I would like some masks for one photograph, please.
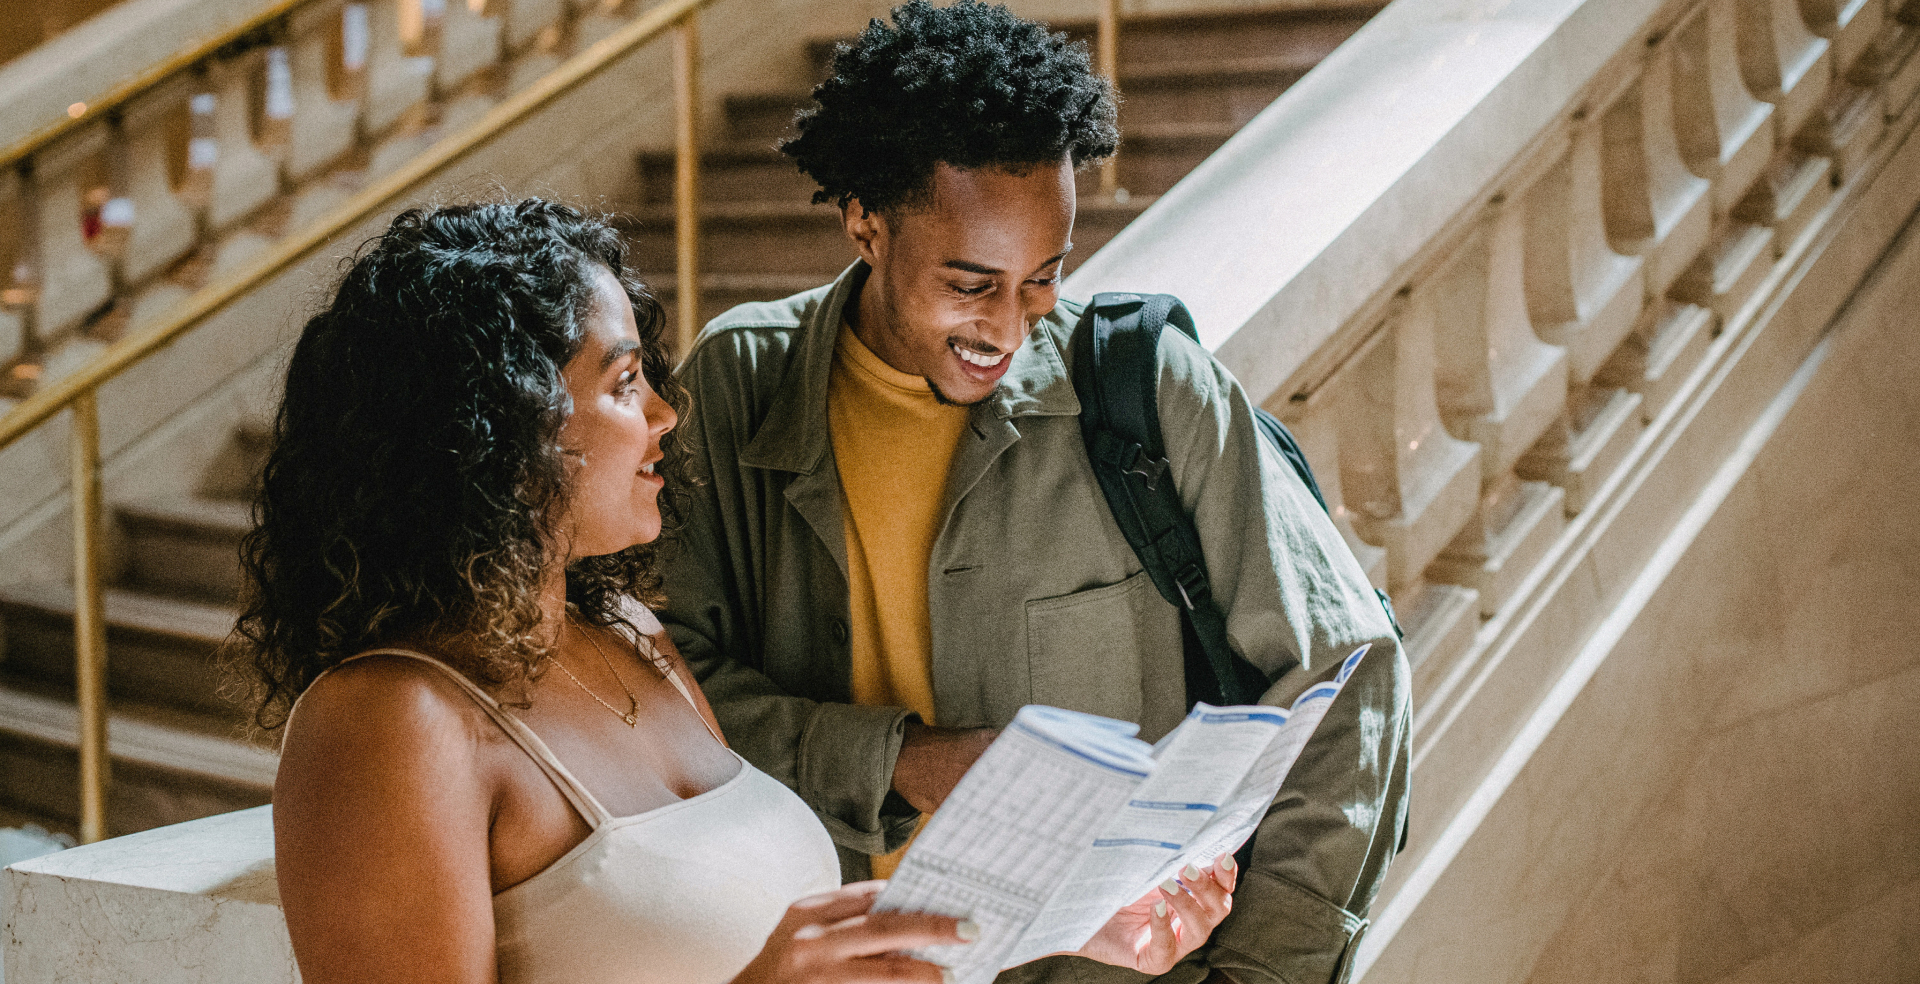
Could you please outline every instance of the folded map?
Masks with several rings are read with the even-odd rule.
[[[982,931],[972,944],[923,948],[913,954],[952,969],[956,984],[987,984],[999,970],[1052,953],[1078,950],[1116,913],[1189,863],[1202,868],[1243,844],[1265,814],[1302,748],[1367,650],[1364,645],[1347,657],[1332,682],[1313,686],[1287,709],[1260,705],[1217,707],[1198,702],[1183,722],[1154,746],[1139,740],[1133,723],[1035,704],[1021,709],[927,823],[873,907],[878,911],[919,911],[972,918]]]

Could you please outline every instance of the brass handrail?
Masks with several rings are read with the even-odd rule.
[[[1096,69],[1107,77],[1117,93],[1119,85],[1118,65],[1119,53],[1120,0],[1100,0],[1096,29]],[[1118,149],[1102,163],[1100,171],[1100,189],[1103,196],[1117,199],[1123,190],[1119,184]]]
[[[329,241],[374,216],[413,187],[535,113],[671,27],[679,30],[676,58],[676,200],[682,352],[697,324],[691,313],[697,312],[697,168],[699,151],[697,126],[698,13],[714,0],[669,0],[581,52],[459,133],[444,138],[394,172],[356,194],[313,225],[280,241],[256,260],[190,296],[181,310],[154,328],[119,340],[88,366],[29,396],[0,419],[0,450],[5,448],[67,407],[72,407],[71,461],[76,562],[76,699],[81,723],[82,839],[89,842],[104,838],[107,773],[105,685],[105,626],[99,565],[100,499],[97,392],[104,384],[191,331],[221,309],[324,247]]]
[[[0,170],[11,166],[64,136],[105,117],[135,97],[153,88],[171,76],[213,56],[222,48],[273,24],[295,9],[318,0],[277,0],[243,22],[209,37],[154,65],[97,99],[76,102],[83,110],[47,126],[0,152]]]

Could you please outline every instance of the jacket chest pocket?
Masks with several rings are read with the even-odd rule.
[[[1140,723],[1145,691],[1156,687],[1143,684],[1143,671],[1157,670],[1160,660],[1148,655],[1168,646],[1177,654],[1181,645],[1177,619],[1172,624],[1169,641],[1168,620],[1154,615],[1153,606],[1164,607],[1147,573],[1142,571],[1118,583],[1026,603],[1028,661],[1033,702]]]

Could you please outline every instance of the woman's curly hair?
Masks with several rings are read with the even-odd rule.
[[[661,306],[647,288],[624,271],[624,246],[611,225],[565,205],[529,199],[408,210],[352,258],[327,307],[308,321],[293,352],[255,507],[255,527],[242,542],[242,562],[249,585],[237,631],[248,643],[258,724],[270,730],[283,724],[292,701],[324,671],[356,653],[402,638],[471,639],[461,671],[496,688],[536,677],[545,657],[537,590],[556,549],[549,525],[562,511],[569,489],[557,433],[571,409],[562,369],[581,348],[594,296],[594,268],[610,269],[625,289],[641,335],[643,375],[664,400],[684,412],[685,391],[673,380]],[[616,625],[624,598],[661,601],[656,542],[575,562],[565,571],[568,603],[593,625]],[[663,537],[677,525],[675,494],[685,452],[671,431],[663,441]]]
[[[963,168],[997,166],[1017,169],[1070,159],[1074,167],[1111,156],[1118,146],[1117,99],[1108,80],[1092,71],[1086,45],[1014,16],[1004,6],[965,0],[938,9],[926,0],[913,0],[892,10],[893,28],[875,18],[859,37],[835,50],[832,76],[812,91],[816,106],[797,115],[798,134],[779,148],[820,185],[812,201],[845,206],[854,199],[875,213],[918,202],[928,189],[937,163]]]

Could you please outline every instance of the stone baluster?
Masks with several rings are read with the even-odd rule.
[[[1833,69],[1828,41],[1809,29],[1796,0],[1748,0],[1737,7],[1739,46],[1744,78],[1750,91],[1776,107],[1776,137],[1783,144],[1799,131],[1826,96]]]
[[[504,18],[487,12],[485,0],[420,0],[440,5],[439,26],[435,57],[434,85],[443,97],[448,96],[479,71],[495,66],[501,59]]]
[[[1854,0],[1848,3],[1831,5],[1831,19],[1816,5],[1817,25],[1832,36],[1836,72],[1831,90],[1813,114],[1809,125],[1798,134],[1798,144],[1806,153],[1829,158],[1843,181],[1853,178],[1868,152],[1884,132],[1888,113],[1873,65],[1866,57],[1886,22],[1884,0]]]
[[[1629,390],[1641,396],[1641,419],[1651,422],[1706,352],[1716,321],[1712,310],[1673,298],[1672,289],[1683,273],[1701,257],[1711,240],[1714,227],[1710,181],[1688,170],[1682,155],[1676,116],[1675,33],[1669,32],[1655,42],[1639,76],[1601,117],[1606,166],[1603,174],[1606,224],[1613,243],[1643,258],[1646,306],[1633,330],[1595,376],[1596,385]]]
[[[1474,515],[1480,492],[1480,448],[1450,435],[1442,422],[1435,397],[1434,304],[1431,292],[1416,290],[1396,303],[1383,328],[1327,381],[1337,410],[1340,466],[1344,500],[1352,510],[1352,526],[1364,541],[1385,548],[1388,586],[1409,636],[1408,648],[1415,662],[1446,659],[1469,639],[1477,625],[1478,600],[1472,589],[1428,582],[1424,572]]]
[[[1675,123],[1684,160],[1697,175],[1712,180],[1716,216],[1726,215],[1765,170],[1775,142],[1773,106],[1753,96],[1742,78],[1737,48],[1736,0],[1710,0],[1693,11],[1672,31]]]
[[[1699,255],[1709,241],[1713,223],[1711,181],[1688,170],[1681,153],[1675,128],[1673,45],[1671,35],[1654,46],[1639,78],[1600,116],[1604,160],[1602,192],[1605,223],[1609,238],[1622,252],[1638,255],[1643,263],[1646,294],[1651,299],[1663,297],[1684,269]]]
[[[1566,349],[1569,388],[1561,417],[1515,465],[1523,479],[1550,482],[1566,491],[1564,506],[1570,514],[1581,511],[1623,457],[1640,424],[1639,395],[1625,389],[1590,385],[1600,369],[1638,324],[1646,305],[1645,264],[1641,258],[1617,252],[1606,228],[1602,174],[1605,164],[1603,113],[1576,113],[1566,147],[1525,193],[1525,291],[1530,322],[1541,338]]]
[[[255,50],[227,59],[216,59],[207,66],[207,82],[213,98],[212,115],[214,147],[206,215],[208,226],[214,230],[224,230],[254,212],[279,192],[279,161],[256,142],[253,121],[253,86],[261,74],[264,52]]]
[[[1739,71],[1736,40],[1737,14],[1730,0],[1710,0],[1685,18],[1669,35],[1673,50],[1673,113],[1678,141],[1690,170],[1713,181],[1714,231],[1703,254],[1676,279],[1669,292],[1672,299],[1710,309],[1722,319],[1728,318],[1749,300],[1775,256],[1773,230],[1735,215],[1736,206],[1752,192],[1773,159],[1776,119],[1773,105],[1753,97]]]
[[[330,0],[298,7],[288,18],[288,59],[294,116],[289,131],[284,167],[289,184],[302,183],[336,162],[354,146],[360,107],[359,82],[365,63],[364,43],[358,54],[347,46],[355,30],[346,23],[350,17],[364,21],[366,6]]]
[[[364,132],[370,136],[383,133],[409,111],[423,104],[428,96],[434,65],[432,56],[412,54],[401,29],[402,6],[417,12],[417,0],[368,0],[360,5],[366,12],[366,91],[363,122]]]
[[[1322,386],[1303,402],[1284,408],[1286,423],[1306,457],[1326,502],[1331,519],[1373,585],[1384,590],[1387,586],[1386,550],[1362,539],[1353,526],[1354,513],[1349,505],[1341,475],[1338,406],[1335,398],[1338,388]]]
[[[1874,43],[1889,18],[1887,0],[1800,0],[1799,6],[1805,21],[1814,32],[1832,41],[1834,66],[1843,71],[1856,63]]]
[[[1766,0],[1743,5],[1740,10],[1746,79],[1752,91],[1775,106],[1778,149],[1766,170],[1732,212],[1740,222],[1771,227],[1776,254],[1790,247],[1831,196],[1832,161],[1804,149],[1807,141],[1795,139],[1828,98],[1833,76],[1832,52],[1829,43],[1808,28],[1798,3],[1793,0]]]
[[[1851,81],[1857,84],[1874,86],[1878,91],[1883,112],[1888,120],[1899,117],[1920,93],[1920,0],[1911,5],[1913,23],[1909,23],[1900,16],[1889,16],[1878,38],[1846,73]]]
[[[108,263],[90,247],[83,232],[82,219],[86,191],[96,185],[98,157],[107,148],[109,133],[105,124],[94,124],[62,137],[34,154],[29,182],[24,197],[32,224],[26,234],[26,278],[33,294],[33,313],[29,329],[40,340],[50,339],[74,329],[112,300],[113,279]]]
[[[518,54],[534,44],[543,30],[560,24],[567,14],[565,0],[504,0],[504,43],[508,51]]]
[[[1442,417],[1451,433],[1481,446],[1481,493],[1478,509],[1427,572],[1433,579],[1476,589],[1482,615],[1491,616],[1504,604],[1525,574],[1549,547],[1563,526],[1564,491],[1545,482],[1521,480],[1513,471],[1515,463],[1562,414],[1566,403],[1568,379],[1566,351],[1537,339],[1526,309],[1524,261],[1524,214],[1497,195],[1481,222],[1424,286],[1434,294],[1437,352],[1437,397]]]
[[[176,183],[181,169],[179,135],[188,102],[195,93],[194,79],[177,77],[140,95],[129,103],[121,117],[118,150],[125,160],[125,184],[118,190],[129,202],[133,218],[121,256],[122,284],[138,285],[152,278],[193,249],[196,239],[197,210],[177,193]]]

